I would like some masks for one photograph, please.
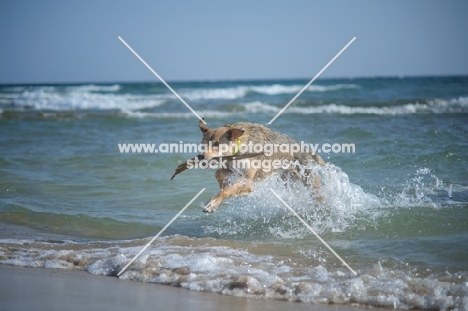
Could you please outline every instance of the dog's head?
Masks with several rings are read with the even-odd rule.
[[[199,159],[204,158],[208,160],[214,157],[232,155],[236,153],[236,148],[238,151],[238,140],[245,130],[238,129],[234,127],[230,127],[226,126],[213,129],[208,128],[201,120],[199,123],[199,127],[203,135],[203,138],[201,144],[205,146],[204,152],[200,156],[199,154]]]

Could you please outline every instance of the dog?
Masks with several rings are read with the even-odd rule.
[[[291,178],[300,180],[314,191],[319,202],[323,199],[318,192],[321,186],[321,182],[319,176],[311,171],[310,165],[326,165],[321,157],[307,150],[297,150],[300,145],[296,140],[282,133],[274,131],[262,125],[248,122],[241,122],[212,129],[208,128],[204,122],[200,121],[199,127],[203,135],[201,144],[206,147],[203,153],[181,165],[177,169],[171,180],[182,171],[202,161],[220,161],[215,176],[219,184],[220,190],[203,208],[203,212],[212,213],[216,211],[224,199],[234,196],[247,194],[253,191],[254,183],[265,179],[275,173],[280,173],[283,179]],[[291,152],[294,146],[296,152]]]

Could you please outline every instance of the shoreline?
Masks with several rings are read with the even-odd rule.
[[[311,310],[336,311],[368,310],[368,308],[361,307],[334,305],[318,305],[274,300],[237,297],[213,293],[194,291],[160,284],[129,281],[116,278],[89,274],[85,271],[65,270],[41,268],[27,268],[0,264],[0,310],[97,310],[169,310],[222,310],[226,311],[237,310],[265,310],[278,311],[282,310],[299,311]]]

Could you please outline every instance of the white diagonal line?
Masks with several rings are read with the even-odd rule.
[[[182,97],[172,89],[170,85],[166,83],[166,81],[156,72],[140,57],[138,53],[137,53],[127,44],[125,40],[118,36],[118,39],[136,56],[153,74],[171,91],[197,118],[205,124],[207,123],[199,116],[197,112],[192,109],[190,105],[188,105]]]
[[[173,219],[162,229],[160,231],[156,236],[141,249],[139,253],[136,254],[133,258],[117,275],[119,277],[144,251],[148,248],[150,244],[154,242],[160,235],[162,233],[178,218],[193,201],[207,188],[202,188],[204,189],[200,190],[198,194],[193,197],[191,201],[187,203],[187,204],[179,213],[175,215]]]
[[[322,238],[308,225],[306,221],[302,218],[284,201],[274,190],[270,188],[270,191],[288,208],[305,226],[323,243],[340,261],[355,275],[357,275],[357,273],[339,256]]]
[[[322,73],[343,53],[353,42],[356,38],[355,36],[339,53],[335,55],[335,57],[326,64],[319,73],[317,73],[315,77],[305,86],[300,90],[298,94],[291,99],[290,102],[283,107],[270,122],[266,124],[270,124],[281,114],[304,92]]]

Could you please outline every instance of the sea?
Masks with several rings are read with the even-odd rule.
[[[437,77],[383,77],[318,79],[272,122],[273,117],[307,84],[308,79],[168,82],[172,87],[212,128],[243,121],[259,123],[304,142],[337,147],[317,151],[327,164],[315,170],[321,176],[323,200],[318,202],[303,184],[274,175],[256,184],[251,194],[226,199],[215,213],[202,213],[202,207],[220,190],[212,168],[187,170],[170,180],[177,166],[198,154],[193,152],[122,152],[118,144],[153,144],[157,146],[202,142],[197,117],[163,84],[158,82],[0,85],[0,263],[14,266],[87,271],[92,274],[115,277],[146,244],[150,246],[120,275],[121,279],[175,286],[191,290],[262,299],[274,299],[310,304],[331,304],[406,309],[468,310],[468,76],[442,76]],[[272,193],[270,188],[289,205],[356,273],[349,269]],[[149,243],[204,187],[202,194],[153,242]],[[354,145],[353,150],[342,151],[343,144]]]

